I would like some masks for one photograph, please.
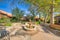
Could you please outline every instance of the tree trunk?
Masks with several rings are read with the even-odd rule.
[[[54,5],[51,5],[50,8],[50,24],[54,24],[54,22],[53,11]]]
[[[44,23],[47,23],[47,14],[44,19]]]

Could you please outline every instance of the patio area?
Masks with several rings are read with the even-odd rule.
[[[53,34],[49,34],[41,31],[40,32],[33,36],[31,36],[31,40],[60,40],[60,37]],[[22,36],[18,35],[17,36],[13,36],[12,35],[11,40],[23,40],[25,38]],[[28,37],[28,36],[27,35],[27,37]]]
[[[28,35],[22,35],[22,34],[14,35],[10,37],[10,40],[26,40],[27,39],[27,40],[30,40],[30,39],[27,39],[27,38],[31,37],[31,40],[60,40],[60,36],[59,36],[60,32],[59,32],[58,31],[56,32],[56,30],[51,30],[50,27],[45,27],[45,26],[37,25],[39,27],[39,32],[35,34],[36,35],[28,36]],[[21,30],[19,31],[21,33]],[[55,34],[56,33],[56,34]]]

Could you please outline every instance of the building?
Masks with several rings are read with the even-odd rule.
[[[0,19],[3,17],[11,18],[12,16],[13,15],[2,10],[0,10]]]
[[[58,16],[56,16],[55,19],[57,24],[60,24],[60,15]]]

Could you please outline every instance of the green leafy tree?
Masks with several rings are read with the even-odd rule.
[[[28,10],[29,10],[32,18],[33,20],[38,14],[37,10],[36,12],[37,8],[37,7],[33,5],[31,6],[30,6]]]
[[[26,2],[28,2],[34,5],[39,7],[38,11],[39,9],[39,11],[48,12],[50,15],[50,23],[53,24],[54,23],[53,20],[54,22],[53,17],[53,12],[55,12],[55,8],[56,8],[60,7],[59,3],[60,5],[60,0],[26,0]],[[56,9],[56,11],[57,11],[57,10]]]
[[[60,0],[23,0],[26,2],[34,5],[40,8],[38,8],[38,11],[42,11],[42,12],[50,14],[50,23],[53,24],[54,23],[53,20],[54,22],[53,17],[53,12],[56,12],[60,10]],[[17,3],[22,3],[24,1],[18,0],[14,0],[16,1],[12,0],[12,2],[13,4],[19,2]]]
[[[17,7],[13,9],[12,12],[13,15],[15,19],[17,19],[19,22],[21,17],[22,18],[24,16],[24,12],[18,8]]]

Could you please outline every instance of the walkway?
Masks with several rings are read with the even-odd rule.
[[[39,29],[40,29],[39,33],[35,34],[36,35],[31,36],[31,40],[60,40],[60,32],[55,31],[57,30],[52,30],[51,28],[46,26],[41,26],[40,24]],[[11,40],[23,40],[24,38],[24,37],[20,35],[15,35],[17,36],[13,36],[12,35]]]

